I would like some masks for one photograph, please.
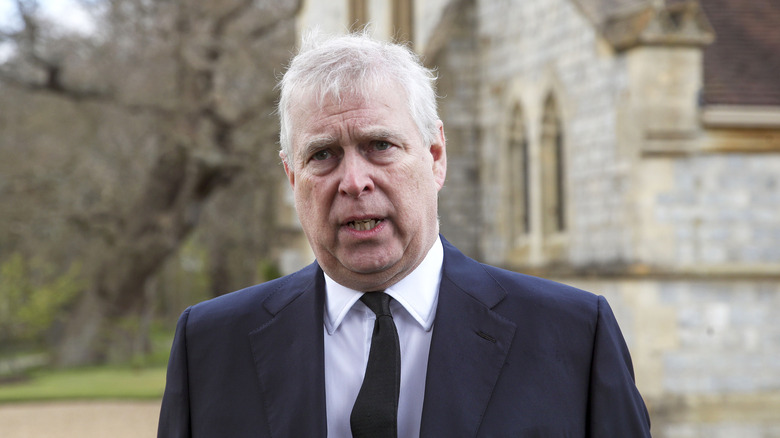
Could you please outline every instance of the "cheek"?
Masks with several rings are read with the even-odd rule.
[[[300,182],[295,186],[294,195],[294,199],[296,210],[301,221],[305,221],[311,215],[313,194],[311,188],[307,185]]]
[[[437,200],[437,193],[433,179],[429,177],[424,177],[419,174],[407,176],[406,183],[396,189],[396,198],[401,215],[406,221],[417,223],[422,223],[430,212],[432,207],[435,211]]]
[[[411,197],[413,202],[421,203],[428,199],[430,193],[436,193],[436,183],[434,177],[431,172],[430,168],[419,166],[411,166],[403,171],[400,181],[405,181],[404,185],[405,187],[404,191],[407,197]]]
[[[329,214],[330,207],[328,193],[328,187],[324,181],[320,181],[309,179],[303,180],[299,179],[294,191],[296,209],[302,223],[316,224],[318,222],[326,222]]]

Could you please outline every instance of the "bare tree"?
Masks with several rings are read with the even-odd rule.
[[[265,176],[277,160],[273,153],[277,123],[269,116],[273,105],[275,76],[294,43],[294,19],[301,1],[219,0],[109,0],[99,4],[97,33],[77,38],[51,34],[37,13],[35,2],[16,0],[24,26],[1,37],[14,43],[15,54],[0,66],[0,82],[27,93],[41,94],[63,101],[62,105],[83,111],[82,118],[95,124],[87,137],[98,143],[103,139],[124,151],[129,162],[113,164],[128,175],[116,179],[114,189],[69,215],[69,224],[80,230],[87,242],[83,256],[89,286],[81,294],[63,328],[57,351],[58,364],[68,366],[128,357],[143,347],[136,322],[146,306],[145,285],[196,227],[206,202],[248,168]],[[99,153],[102,144],[92,144],[88,155]]]

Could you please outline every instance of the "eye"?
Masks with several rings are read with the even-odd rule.
[[[384,151],[388,149],[392,146],[389,142],[379,140],[381,141],[376,141],[372,142],[372,145],[375,150],[380,151]]]
[[[316,152],[312,155],[312,160],[317,161],[321,161],[326,160],[332,157],[333,156],[332,152],[328,149],[324,149]]]

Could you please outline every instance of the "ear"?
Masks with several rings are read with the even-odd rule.
[[[288,160],[286,154],[282,151],[280,151],[279,155],[282,160],[283,166],[289,182],[294,191],[295,181],[295,176],[293,171],[290,165],[288,164]]]
[[[433,172],[435,181],[437,186],[437,190],[441,190],[444,185],[446,174],[447,163],[446,156],[446,143],[443,128],[443,124],[441,121],[437,121],[437,135],[434,142],[430,146],[429,150],[433,158]]]

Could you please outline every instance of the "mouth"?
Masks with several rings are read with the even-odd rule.
[[[373,229],[382,222],[382,219],[367,219],[363,220],[356,220],[347,222],[347,226],[352,229],[358,231],[368,231]]]

